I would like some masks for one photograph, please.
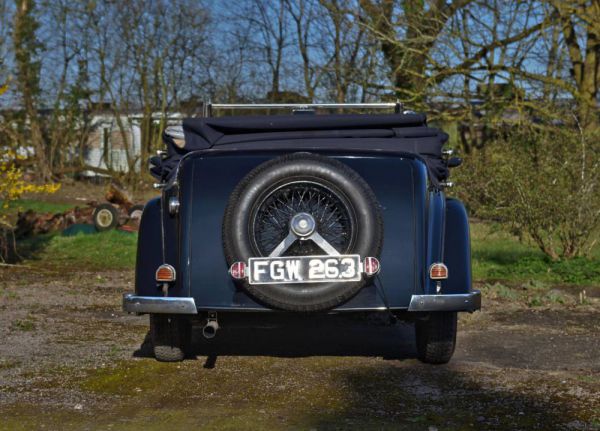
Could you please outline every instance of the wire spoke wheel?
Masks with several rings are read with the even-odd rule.
[[[355,225],[353,213],[349,205],[341,196],[324,185],[309,181],[295,181],[279,187],[269,193],[255,208],[252,219],[251,235],[258,253],[263,256],[268,256],[275,248],[289,233],[291,220],[296,214],[303,213],[309,214],[315,219],[317,232],[341,254],[346,253],[352,245]],[[286,256],[311,255],[320,255],[325,254],[321,248],[311,241],[297,241],[285,252]]]

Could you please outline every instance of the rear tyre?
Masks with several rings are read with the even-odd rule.
[[[175,362],[182,361],[185,357],[186,351],[189,344],[190,328],[190,322],[185,318],[177,316],[175,317],[166,315],[152,314],[150,317],[150,329],[155,358],[159,361],[164,362]]]
[[[457,323],[457,312],[435,312],[430,314],[426,320],[418,320],[415,324],[416,341],[418,357],[422,362],[430,364],[444,364],[449,362],[454,352],[456,343]]]

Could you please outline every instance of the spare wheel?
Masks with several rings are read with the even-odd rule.
[[[235,188],[226,207],[222,231],[224,251],[229,266],[237,262],[247,262],[252,257],[283,256],[358,255],[362,258],[369,257],[379,257],[383,240],[383,227],[380,207],[372,190],[359,174],[343,163],[330,158],[310,153],[295,153],[267,161],[251,171]],[[293,283],[251,284],[247,278],[237,280],[240,286],[259,301],[271,307],[291,311],[317,311],[330,309],[344,303],[356,294],[370,279],[361,275],[360,280],[311,283]]]

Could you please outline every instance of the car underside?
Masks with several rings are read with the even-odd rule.
[[[160,180],[161,196],[145,204],[139,231],[135,293],[124,295],[125,311],[149,314],[156,358],[163,361],[183,360],[192,322],[201,322],[206,338],[214,337],[220,325],[235,315],[243,323],[245,313],[266,313],[285,322],[286,316],[299,313],[309,319],[312,313],[378,313],[415,322],[419,359],[431,363],[447,363],[454,349],[456,333],[456,312],[480,309],[480,293],[471,289],[469,224],[465,208],[459,200],[446,196],[449,169],[461,163],[443,150],[448,137],[442,130],[427,126],[425,115],[405,111],[388,114],[305,114],[311,106],[302,105],[302,115],[242,116],[192,118],[184,121],[182,128],[167,128],[164,137],[168,151],[152,160],[152,173]]]

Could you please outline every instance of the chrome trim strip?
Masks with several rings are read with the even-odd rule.
[[[193,297],[159,297],[137,296],[131,293],[127,293],[123,295],[123,310],[132,313],[154,313],[177,314],[198,314],[195,302]]]
[[[272,104],[268,103],[256,104],[209,104],[210,107],[214,109],[299,109],[322,108],[367,108],[371,109],[394,108],[398,106],[399,102],[386,102],[384,103],[292,103]]]
[[[409,311],[465,311],[472,312],[481,309],[481,295],[480,291],[476,290],[466,294],[448,294],[426,295],[412,295],[408,310]]]

